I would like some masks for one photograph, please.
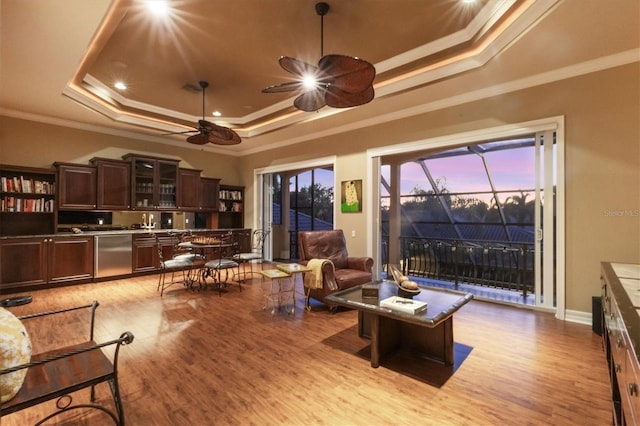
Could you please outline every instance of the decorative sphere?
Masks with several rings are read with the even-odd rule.
[[[9,311],[0,307],[0,369],[4,369],[30,362],[32,350],[31,342],[28,333],[21,321]],[[0,401],[5,402],[14,397],[20,389],[27,373],[28,369],[24,369],[0,376]]]

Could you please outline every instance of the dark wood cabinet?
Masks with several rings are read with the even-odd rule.
[[[601,262],[601,309],[599,321],[602,327],[603,346],[608,364],[614,425],[636,425],[640,423],[640,364],[637,346],[640,335],[640,319],[635,304],[637,289],[640,282],[640,265],[634,264]]]
[[[201,189],[200,206],[201,210],[206,211],[218,211],[219,205],[219,185],[220,179],[212,178],[201,178]]]
[[[55,237],[51,239],[49,250],[48,281],[52,283],[81,280],[92,279],[94,272],[94,240],[93,236],[80,237],[72,236],[67,237]]]
[[[65,163],[54,163],[58,171],[58,179],[57,181],[58,209],[67,210],[88,210],[95,209],[97,205],[96,184],[96,180],[97,172],[94,166]]]
[[[132,241],[133,246],[132,261],[132,269],[134,273],[152,271],[156,269],[159,264],[158,260],[157,245],[155,236],[151,234],[146,235],[134,235]]]
[[[178,176],[178,208],[181,210],[200,210],[201,184],[201,170],[185,169],[180,168]]]
[[[92,236],[80,237],[67,237],[31,238],[8,238],[0,241],[0,292],[14,291],[36,286],[89,279],[93,278],[93,244],[94,240]]]
[[[43,285],[47,283],[48,279],[48,249],[51,238],[9,238],[0,241],[0,293],[6,293],[29,287]]]
[[[152,209],[175,210],[177,205],[176,191],[178,179],[178,165],[179,161],[159,158],[137,156],[133,154],[126,154],[123,159],[131,162],[132,184],[131,182],[132,194],[131,209],[147,210]]]
[[[160,268],[160,262],[157,244],[160,243],[164,259],[171,259],[173,255],[173,246],[177,243],[177,239],[166,233],[151,233],[143,234],[133,235],[132,243],[133,247],[132,260],[133,272],[151,272]]]
[[[127,161],[102,158],[92,158],[91,163],[97,169],[97,209],[106,210],[128,210],[131,205],[131,163]]]
[[[54,170],[6,165],[0,165],[0,236],[13,236],[47,234],[55,233],[56,220],[55,197],[56,182],[55,178],[56,174]]]
[[[220,185],[219,196],[218,228],[222,229],[235,228],[244,228],[244,187],[240,186]]]

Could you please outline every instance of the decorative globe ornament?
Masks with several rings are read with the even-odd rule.
[[[4,308],[0,308],[0,370],[23,364],[30,362],[32,350],[31,342],[28,334],[22,322],[14,315]],[[27,373],[27,368],[0,376],[0,401],[4,402],[8,401],[16,395],[20,389]]]

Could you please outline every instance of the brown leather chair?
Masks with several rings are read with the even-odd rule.
[[[310,289],[309,296],[324,303],[334,310],[335,306],[325,300],[326,296],[340,290],[371,282],[372,276],[373,259],[369,257],[349,257],[344,234],[341,229],[324,231],[302,231],[298,233],[299,263],[305,265],[312,259],[327,259],[332,262],[325,262],[322,266],[323,283],[322,288]]]

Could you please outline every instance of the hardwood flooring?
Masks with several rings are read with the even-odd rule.
[[[397,369],[383,367],[372,369],[366,356],[369,342],[357,336],[357,312],[343,309],[332,315],[322,304],[315,304],[312,312],[305,311],[300,297],[294,315],[264,311],[261,279],[255,279],[239,288],[231,285],[221,297],[216,291],[191,292],[179,286],[170,287],[161,298],[156,291],[157,275],[31,292],[33,303],[10,309],[18,315],[99,301],[96,326],[96,341],[109,340],[129,329],[136,337],[132,344],[121,349],[119,375],[127,425],[579,425],[603,425],[612,423],[606,362],[599,337],[588,326],[559,321],[550,314],[472,300],[454,316],[454,338],[462,352],[456,354],[456,371],[442,374],[442,365],[430,368],[437,380],[431,383],[426,380],[399,373]],[[1,418],[2,426],[32,424],[55,409],[54,401]],[[33,332],[35,349],[72,338],[62,324],[50,324]],[[72,411],[56,421],[66,425],[109,425],[108,419],[96,411]],[[111,404],[107,385],[98,386],[98,400]],[[74,401],[89,401],[89,390],[74,393]]]

